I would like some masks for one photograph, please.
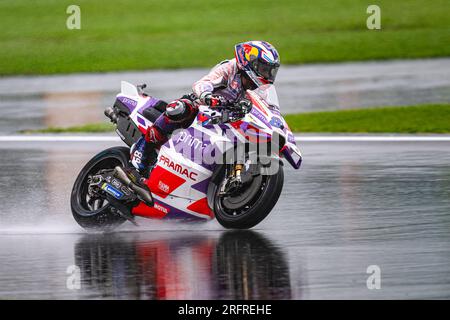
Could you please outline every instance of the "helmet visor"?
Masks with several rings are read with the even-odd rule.
[[[257,74],[257,75],[262,77],[266,80],[271,83],[273,83],[276,77],[280,64],[278,63],[270,63],[263,61],[259,59],[256,59],[252,61],[252,65],[253,69]]]

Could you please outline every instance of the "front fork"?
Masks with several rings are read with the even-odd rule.
[[[225,182],[221,185],[220,195],[226,195],[233,194],[239,191],[241,188],[243,184],[241,174],[242,170],[244,166],[243,164],[235,164],[229,172]]]

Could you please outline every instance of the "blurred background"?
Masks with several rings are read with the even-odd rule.
[[[224,1],[194,0],[137,1],[117,0],[102,1],[44,0],[38,1],[28,0],[10,1],[1,0],[0,15],[1,40],[0,71],[1,75],[32,74],[43,74],[175,68],[209,67],[233,55],[233,44],[252,39],[264,39],[276,45],[284,64],[390,59],[437,57],[449,55],[450,18],[449,3],[444,0],[366,1],[362,0],[314,1],[289,0],[273,1],[260,0],[249,2],[233,0]],[[381,8],[381,31],[367,30],[366,21],[370,14],[366,13],[367,7],[374,4]],[[66,22],[69,15],[65,10],[71,5],[79,6],[81,13],[81,29],[66,29]]]
[[[443,0],[368,1],[362,0],[313,1],[291,0],[271,1],[261,0],[252,2],[195,0],[136,1],[118,0],[103,1],[43,0],[0,0],[0,109],[9,110],[0,117],[1,132],[7,133],[52,127],[69,127],[103,120],[102,109],[111,104],[122,80],[138,83],[148,83],[150,95],[169,100],[189,91],[191,84],[218,62],[233,57],[234,44],[243,41],[261,39],[271,42],[280,52],[282,66],[276,83],[284,113],[294,113],[371,107],[446,104],[450,101],[449,59],[450,21],[449,1]],[[342,131],[369,132],[375,130],[369,125],[359,129],[349,122],[342,128],[328,128],[310,117],[287,119],[302,132]],[[430,128],[414,126],[402,126],[397,123],[391,127],[377,130],[392,132],[448,132],[444,124]],[[430,122],[435,122],[449,114],[448,106],[442,109],[427,109],[419,115],[436,115]],[[378,20],[370,6],[375,4],[379,9]],[[370,29],[378,21],[378,29]],[[74,11],[73,4],[80,10]]]

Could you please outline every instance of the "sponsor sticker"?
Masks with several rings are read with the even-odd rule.
[[[154,207],[155,209],[160,211],[164,213],[164,214],[168,214],[169,213],[169,209],[165,207],[160,204],[155,202],[154,205]]]
[[[169,192],[169,188],[170,190],[169,186],[162,181],[159,181],[158,186],[158,188],[164,192],[167,192],[165,193]]]
[[[120,199],[123,197],[123,193],[110,185],[106,183],[105,182],[102,186],[102,189],[106,191],[108,193],[115,197],[115,198]]]

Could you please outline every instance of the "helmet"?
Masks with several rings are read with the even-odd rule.
[[[275,81],[276,76],[280,63],[278,52],[272,45],[264,41],[247,41],[249,42],[240,43],[235,46],[235,56],[238,68],[246,74],[258,87],[265,84],[272,83]]]

